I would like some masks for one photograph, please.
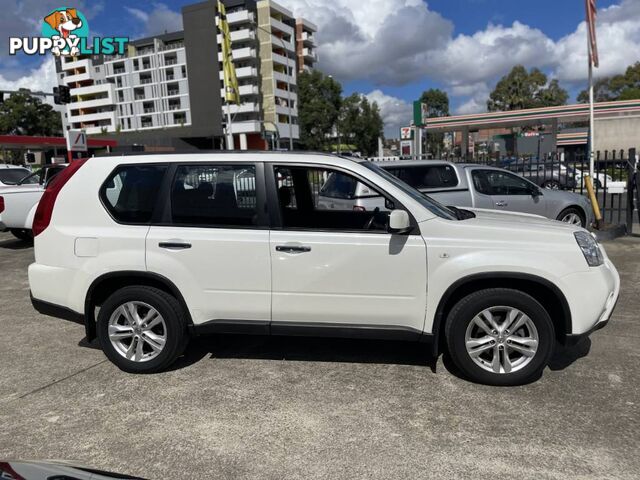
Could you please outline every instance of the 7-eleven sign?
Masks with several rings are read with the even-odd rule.
[[[87,136],[85,132],[81,130],[67,130],[66,135],[67,151],[72,152],[87,152]]]

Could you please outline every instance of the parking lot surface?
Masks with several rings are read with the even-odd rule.
[[[64,459],[99,468],[152,478],[259,478],[263,479],[304,478],[418,478],[637,479],[640,471],[640,323],[637,318],[640,307],[640,238],[625,238],[607,244],[607,251],[622,275],[622,294],[610,325],[576,347],[558,353],[540,381],[519,388],[495,388],[472,384],[457,377],[442,357],[434,365],[419,344],[321,339],[216,336],[198,339],[171,372],[144,376],[125,374],[108,362],[99,350],[83,341],[84,326],[40,315],[31,308],[26,268],[33,259],[32,247],[0,233],[0,459]]]

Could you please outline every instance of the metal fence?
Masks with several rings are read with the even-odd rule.
[[[593,184],[603,218],[604,223],[626,225],[628,233],[632,232],[635,212],[640,201],[637,188],[638,155],[635,149],[596,152]],[[441,159],[459,163],[470,163],[504,168],[526,178],[542,188],[567,190],[586,195],[585,176],[589,175],[589,157],[583,153],[569,152],[565,154],[549,154],[539,158],[535,156],[506,156],[486,154],[476,154],[467,158],[447,157]],[[429,160],[428,156],[382,157],[370,158],[371,161],[382,162],[402,160]],[[640,216],[636,216],[636,221],[640,221]]]

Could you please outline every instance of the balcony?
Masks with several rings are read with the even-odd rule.
[[[153,82],[152,79],[153,78],[141,78],[140,80],[140,84],[151,84]]]
[[[255,19],[254,13],[247,10],[242,10],[234,12],[227,14],[227,21],[229,25],[233,25],[243,23],[254,23]]]
[[[273,74],[275,80],[278,81],[287,83],[291,84],[295,83],[295,78],[286,74],[280,72],[274,71]]]
[[[241,96],[246,96],[257,95],[259,94],[259,90],[257,85],[243,85],[239,87],[239,92]],[[223,87],[220,91],[221,93],[221,97],[225,97],[225,90]]]
[[[167,92],[167,96],[176,96],[180,94],[180,90],[178,89],[168,89]]]
[[[303,52],[303,57],[305,57],[305,59],[309,59],[313,61],[317,61],[318,59],[317,55],[313,49],[308,48],[304,48],[302,54]]]
[[[69,58],[70,60],[62,62],[62,70],[66,73],[75,69],[80,68],[85,68],[87,71],[90,67],[89,63],[89,59],[73,60],[74,57],[64,57],[63,55],[62,59]]]
[[[243,29],[231,32],[231,39],[232,43],[235,42],[248,41],[252,41],[256,39],[256,35],[255,31],[251,30],[247,28],[248,29]],[[217,40],[219,45],[222,44],[222,35],[218,33]]]
[[[303,32],[301,38],[301,39],[305,45],[307,45],[311,46],[316,45],[316,43],[315,36],[309,32]]]
[[[288,60],[285,56],[276,53],[272,53],[272,58],[274,63],[276,63],[290,67],[294,68],[296,67],[294,59],[290,57]]]
[[[233,49],[232,51],[233,61],[249,59],[254,59],[257,57],[257,53],[255,49],[246,47],[247,48]],[[223,60],[223,56],[221,51],[218,55],[218,59],[221,63]]]
[[[243,113],[259,113],[259,105],[255,103],[244,103],[240,105],[229,105],[229,109],[232,114]]]
[[[271,40],[274,46],[278,47],[279,48],[283,48],[291,52],[295,52],[295,48],[293,43],[285,40],[277,36],[272,34],[271,36]]]
[[[84,81],[91,80],[91,77],[89,73],[86,72],[72,75],[68,75],[63,78],[63,80],[67,85],[70,83],[80,82]]]
[[[98,121],[103,120],[111,120],[111,124],[115,124],[115,111],[106,111],[104,112],[90,113],[73,115],[69,115],[68,119],[69,123],[81,123]]]
[[[280,138],[290,138],[290,131],[291,133],[291,138],[296,139],[300,138],[299,130],[299,126],[295,124],[290,125],[286,123],[278,123],[276,124]]]
[[[277,88],[274,91],[275,96],[284,99],[293,101],[297,101],[297,93],[293,92],[289,92],[285,90]]]
[[[294,29],[290,26],[272,17],[270,18],[271,28],[291,36],[294,36]]]
[[[168,105],[168,110],[170,111],[174,110],[178,110],[182,109],[181,103],[180,102],[174,103],[176,102],[170,102]]]

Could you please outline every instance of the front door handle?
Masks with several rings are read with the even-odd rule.
[[[172,250],[182,250],[189,249],[193,246],[190,243],[173,241],[170,241],[166,242],[160,242],[159,245],[160,248]]]
[[[509,204],[504,201],[497,201],[495,205],[499,207],[504,207],[509,206],[507,205]]]
[[[311,251],[311,247],[307,246],[303,246],[283,245],[279,245],[281,246],[276,246],[276,251],[280,252],[289,253],[307,253]]]

